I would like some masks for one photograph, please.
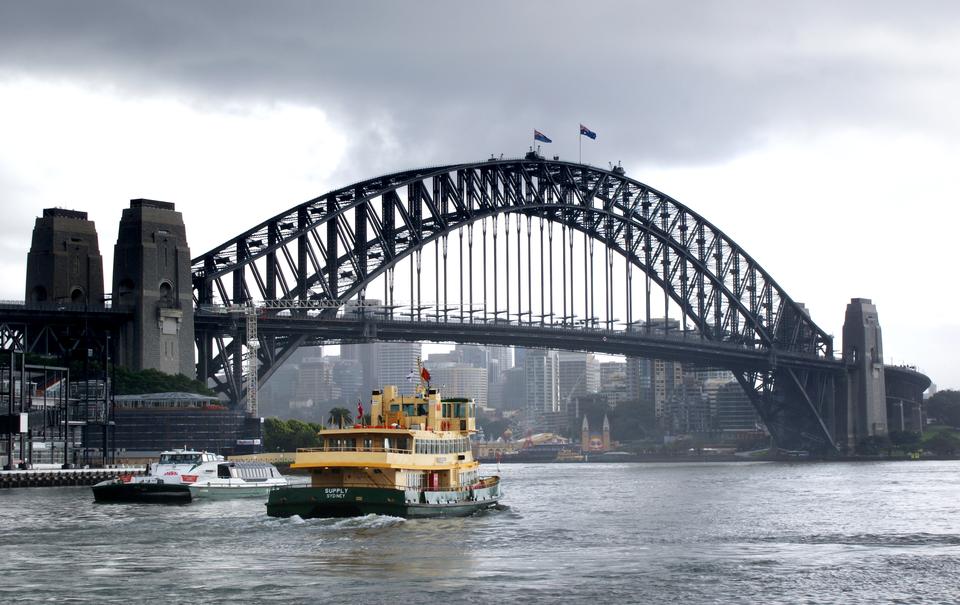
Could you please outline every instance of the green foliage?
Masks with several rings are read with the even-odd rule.
[[[960,428],[960,391],[952,390],[944,390],[938,392],[924,402],[928,418],[935,418],[941,423],[956,428]]]
[[[315,423],[308,423],[297,419],[283,420],[276,418],[266,418],[264,422],[264,449],[269,452],[292,452],[300,448],[316,447],[320,445],[320,439],[317,433],[325,427]]]
[[[351,412],[348,408],[338,407],[334,407],[329,412],[327,421],[330,426],[336,426],[340,428],[353,425],[354,420]]]
[[[926,438],[923,445],[925,449],[939,456],[955,456],[960,450],[960,437],[950,431],[945,430],[936,433]]]
[[[888,453],[891,447],[891,440],[886,436],[875,436],[865,437],[857,446],[856,450],[858,454],[869,456],[873,456]]]
[[[137,371],[117,367],[115,371],[114,393],[118,395],[139,394],[166,392],[183,392],[211,396],[216,394],[198,380],[191,379],[183,374],[171,375],[152,369]]]
[[[510,421],[505,419],[495,420],[490,420],[483,418],[478,420],[478,421],[483,429],[486,439],[490,441],[494,441],[503,435],[503,433],[510,427]]]
[[[920,433],[908,431],[892,431],[889,435],[889,439],[892,445],[907,450],[913,450],[919,447],[922,437]]]

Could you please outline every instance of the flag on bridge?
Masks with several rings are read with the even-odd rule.
[[[362,404],[362,400],[358,399],[357,414],[357,418],[356,423],[362,425],[363,425],[364,421],[364,409]]]
[[[595,140],[597,137],[596,133],[592,131],[581,123],[580,126],[580,136],[586,136],[591,139]]]
[[[534,130],[534,140],[539,141],[545,143],[552,143],[552,140],[538,130]]]
[[[417,379],[417,374],[415,370],[411,370],[406,377],[407,382],[412,382]]]
[[[421,371],[420,374],[422,379],[429,385],[429,384],[431,377],[430,373],[428,371],[425,367],[421,367]]]

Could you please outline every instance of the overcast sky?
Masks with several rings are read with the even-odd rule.
[[[354,181],[405,168],[523,154],[536,127],[555,140],[545,151],[575,161],[580,121],[600,135],[584,144],[584,161],[603,166],[620,160],[630,176],[669,194],[712,221],[754,256],[795,299],[807,303],[816,322],[839,339],[845,306],[851,297],[871,297],[879,308],[886,362],[917,364],[942,388],[960,388],[957,250],[960,59],[960,2],[566,2],[350,2],[2,2],[0,9],[0,299],[22,299],[25,263],[33,221],[48,206],[86,210],[97,223],[108,276],[119,216],[130,198],[145,197],[175,202],[185,217],[194,256],[283,209]]]

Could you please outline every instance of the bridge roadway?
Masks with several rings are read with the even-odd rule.
[[[582,327],[562,327],[554,325],[530,324],[504,320],[446,321],[371,317],[274,315],[259,318],[256,324],[260,337],[287,337],[293,334],[303,334],[308,340],[303,346],[327,344],[335,342],[414,341],[447,342],[583,351],[692,363],[700,366],[750,371],[786,368],[839,372],[843,370],[842,362],[834,359],[796,353],[762,351],[745,344],[715,342],[701,338],[694,332],[678,332],[673,335]],[[243,330],[243,319],[220,313],[211,313],[200,310],[195,315],[196,331],[220,334],[236,333]]]

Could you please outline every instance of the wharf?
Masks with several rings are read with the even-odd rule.
[[[0,488],[74,486],[83,486],[92,485],[101,481],[127,474],[132,475],[142,475],[145,471],[143,466],[119,466],[107,468],[91,468],[63,469],[59,468],[18,470],[0,470]]]

